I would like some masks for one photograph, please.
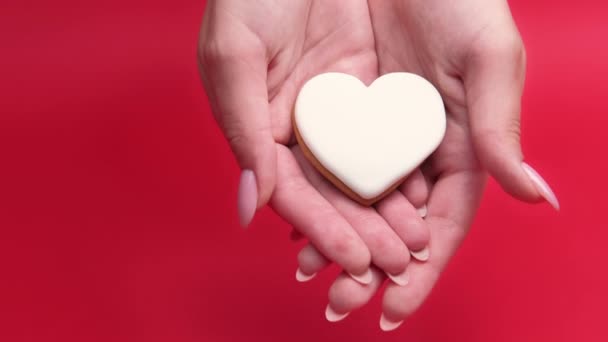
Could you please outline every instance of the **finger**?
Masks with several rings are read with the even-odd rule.
[[[242,170],[237,201],[240,221],[243,226],[248,225],[257,210],[268,202],[275,185],[276,171],[276,153],[272,134],[266,81],[267,65],[265,48],[255,37],[240,37],[240,39],[221,39],[219,34],[211,29],[211,33],[204,33],[199,50],[199,61],[201,74],[211,105],[214,115],[222,130]],[[207,23],[207,28],[213,25]]]
[[[508,193],[519,199],[527,201],[537,201],[544,197],[555,209],[559,209],[559,204],[555,195],[546,182],[528,165],[524,163],[520,142],[520,122],[521,100],[525,76],[525,52],[521,39],[514,28],[511,34],[500,36],[482,36],[468,59],[464,79],[470,114],[470,125],[477,154],[481,163]]]
[[[369,272],[370,254],[365,244],[349,224],[318,191],[314,189],[306,179],[292,153],[287,147],[277,144],[277,185],[270,202],[273,209],[284,219],[298,228],[321,253],[330,260],[334,261],[348,272],[357,275],[361,275]]]
[[[429,255],[427,246],[429,242],[429,228],[416,209],[401,192],[395,191],[377,204],[376,207],[379,213],[393,229],[405,244],[413,256],[419,260],[424,261],[428,259]]]
[[[402,233],[400,235],[403,239],[403,235],[409,236],[409,240],[405,240],[408,247],[413,257],[421,261],[427,260],[429,256],[428,248],[426,248],[429,238],[429,232],[427,226],[418,221],[406,226],[405,222],[399,219],[398,212],[394,216],[389,213],[386,214],[392,217],[390,223],[393,227],[393,220],[398,221],[394,223],[396,227],[400,222],[402,227],[399,229]],[[408,202],[410,202],[417,210],[418,215],[423,218],[427,215],[427,207],[426,203],[428,198],[430,186],[429,182],[424,175],[421,169],[417,169],[406,180],[399,189],[405,196]]]
[[[323,178],[305,158],[299,147],[293,148],[294,154],[306,176],[313,185],[336,209],[350,224],[366,244],[371,254],[372,262],[377,266],[393,276],[398,277],[404,272],[410,257],[408,249],[400,238],[387,223],[373,208],[362,206],[348,198]]]
[[[425,263],[412,262],[408,267],[410,278],[408,285],[404,287],[388,285],[383,298],[383,312],[380,323],[382,329],[386,331],[396,329],[405,319],[419,308],[431,291],[442,271],[466,235],[480,202],[485,182],[485,176],[480,172],[460,172],[443,177],[434,186],[429,201],[429,213],[426,220],[431,228],[431,236],[429,247],[431,252],[429,260]],[[456,197],[459,201],[453,201]]]
[[[423,208],[426,204],[428,199],[429,191],[425,177],[420,169],[416,169],[415,171],[411,173],[401,186],[400,185],[399,189],[407,199],[415,208],[419,209]]]
[[[347,275],[343,273],[339,275],[332,285],[329,291],[329,302],[326,311],[326,319],[331,322],[339,321],[347,317],[353,311],[367,304],[379,289],[386,277],[381,271],[372,266],[372,282],[368,285],[363,285],[353,279]]]
[[[296,272],[296,279],[301,282],[305,282],[310,280],[315,277],[317,273],[321,271],[330,265],[330,263],[312,244],[308,244],[298,253],[298,264],[299,266]]]

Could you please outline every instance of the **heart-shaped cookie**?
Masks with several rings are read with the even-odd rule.
[[[438,147],[444,136],[446,127],[446,116],[443,102],[437,89],[429,82],[420,76],[409,73],[390,73],[378,78],[368,87],[354,76],[341,73],[324,73],[310,79],[301,89],[295,104],[293,122],[297,140],[307,158],[322,174],[351,198],[364,205],[371,205],[387,195],[404,181],[409,174],[417,167]]]

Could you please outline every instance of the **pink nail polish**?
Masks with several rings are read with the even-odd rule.
[[[428,247],[428,245],[421,250],[417,251],[410,251],[410,254],[416,259],[423,262],[428,260],[430,257],[430,251]]]
[[[373,279],[373,275],[370,269],[367,269],[363,274],[359,275],[357,275],[350,273],[351,278],[352,278],[356,281],[364,285],[368,285],[372,283]]]
[[[417,211],[418,215],[422,218],[425,218],[427,216],[428,210],[427,206],[426,204],[421,207],[417,209]]]
[[[393,275],[387,272],[387,276],[396,284],[400,286],[406,286],[409,282],[409,274],[407,270],[397,275]]]
[[[394,330],[398,328],[403,322],[404,321],[398,321],[396,322],[388,319],[384,314],[381,315],[380,322],[380,329],[386,332]]]
[[[256,180],[254,172],[251,170],[243,170],[241,174],[238,192],[237,202],[237,206],[240,224],[244,227],[248,226],[254,216],[256,210],[258,197]]]
[[[307,274],[300,270],[302,269],[298,268],[297,269],[295,278],[296,277],[297,282],[306,282],[312,279],[316,276],[316,273],[311,274]]]
[[[558,200],[556,196],[548,184],[531,166],[524,162],[522,162],[522,167],[529,177],[537,190],[541,195],[554,209],[559,210],[560,206]]]
[[[329,322],[337,322],[342,320],[347,317],[350,313],[350,312],[340,314],[333,310],[329,304],[328,304],[326,308],[325,314],[326,318]]]

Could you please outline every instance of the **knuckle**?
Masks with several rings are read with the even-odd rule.
[[[504,148],[512,146],[518,146],[520,139],[519,127],[512,124],[507,125],[509,126],[499,129],[487,129],[482,131],[477,134],[478,147],[486,153],[492,155],[496,154],[496,151],[504,151]]]
[[[266,140],[270,135],[269,127],[264,126],[256,127],[252,127],[248,125],[236,115],[231,115],[231,111],[228,111],[222,118],[222,124],[221,125],[227,140],[231,147],[239,150],[244,149],[250,150],[252,149],[261,147],[260,144],[267,145],[264,143],[271,140]]]
[[[352,220],[356,223],[357,230],[361,232],[366,244],[371,249],[384,252],[393,250],[395,247],[390,234],[386,234],[390,232],[390,228],[382,219],[378,217],[376,213],[371,213],[366,211],[361,213]]]
[[[374,254],[384,255],[392,250],[392,245],[385,235],[380,232],[375,232],[366,238],[366,243],[370,248]]]
[[[495,150],[499,146],[505,143],[510,144],[519,145],[521,136],[520,125],[519,118],[513,118],[505,122],[504,126],[493,128],[487,128],[477,134],[488,150]]]
[[[208,66],[212,65],[219,60],[221,60],[222,53],[219,46],[217,40],[213,39],[208,39],[203,41],[198,50],[198,56],[200,63],[204,66]]]
[[[349,256],[356,253],[356,244],[352,236],[347,236],[341,237],[335,236],[327,241],[327,249],[334,251],[338,255]]]
[[[379,223],[377,211],[376,213],[373,209],[365,208],[362,210],[358,210],[352,213],[351,219],[355,227],[359,227],[360,230],[374,231],[378,230]]]
[[[247,136],[237,129],[231,128],[231,126],[227,126],[224,130],[226,138],[229,144],[234,151],[233,152],[239,151],[243,149],[249,145]]]
[[[499,36],[492,36],[491,38],[478,40],[476,45],[472,48],[475,55],[502,60],[507,60],[512,61],[519,65],[525,65],[525,57],[526,55],[524,45],[520,35],[515,30],[508,33],[504,33]]]
[[[521,137],[520,121],[520,117],[518,116],[509,120],[506,127],[506,139],[512,140],[511,141],[511,143],[518,145],[519,145]]]
[[[403,271],[409,262],[409,256],[408,251],[404,244],[397,239],[379,232],[368,237],[365,241],[369,248],[372,255],[373,261],[376,264],[387,271],[395,274]]]
[[[341,236],[335,236],[328,238],[325,242],[325,246],[330,253],[334,255],[335,261],[339,263],[344,268],[354,272],[363,271],[368,268],[370,260],[370,256],[367,248],[359,242],[357,237],[352,234],[344,234]]]
[[[203,40],[198,50],[198,55],[201,65],[209,67],[216,66],[221,63],[232,60],[241,60],[246,61],[252,58],[258,57],[263,55],[263,50],[261,45],[256,41],[249,42],[241,40],[225,39],[220,39],[213,37]]]

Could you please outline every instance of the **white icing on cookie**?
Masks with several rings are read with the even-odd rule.
[[[367,87],[354,76],[340,73],[325,73],[312,78],[302,87],[295,104],[295,123],[304,143],[325,168],[361,197],[368,200],[377,197],[416,168],[436,149],[442,140],[446,129],[445,109],[440,95],[433,85],[422,77],[408,73],[392,73],[384,75]]]

